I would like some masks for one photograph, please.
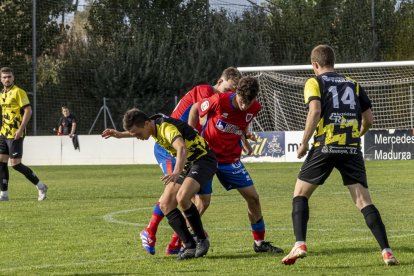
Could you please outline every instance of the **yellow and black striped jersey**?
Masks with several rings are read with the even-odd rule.
[[[187,160],[187,164],[200,158],[210,152],[207,142],[198,133],[198,132],[186,123],[180,120],[169,117],[163,114],[157,114],[150,117],[155,122],[156,130],[156,135],[153,137],[157,143],[169,152],[172,156],[176,157],[177,153],[172,144],[179,136],[183,139],[188,150]]]
[[[325,145],[352,146],[359,147],[360,143],[360,131],[362,116],[363,112],[372,107],[371,102],[364,90],[357,82],[347,77],[338,74],[334,72],[329,72],[307,80],[304,90],[304,99],[306,104],[313,100],[321,100],[321,117],[314,135],[314,147]]]
[[[0,132],[0,136],[8,138],[14,138],[16,132],[21,125],[24,113],[22,108],[31,104],[25,91],[14,84],[6,93],[5,89],[2,90],[0,98],[1,111],[2,115],[2,123]]]

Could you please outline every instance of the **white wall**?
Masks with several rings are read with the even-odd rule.
[[[133,138],[128,138],[118,139],[114,138],[104,139],[99,135],[78,135],[80,150],[75,150],[73,146],[71,138],[67,136],[29,136],[25,138],[24,145],[23,163],[27,165],[86,165],[109,164],[157,164],[153,152],[154,141],[151,137],[148,141],[143,141]]]

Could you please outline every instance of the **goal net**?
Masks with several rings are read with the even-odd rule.
[[[373,129],[414,129],[414,101],[413,97],[414,89],[414,61],[405,61],[401,62],[384,62],[335,64],[336,72],[347,76],[359,82],[364,88],[371,100],[373,105],[374,122]],[[307,112],[304,102],[303,89],[306,80],[314,75],[311,65],[299,65],[295,66],[238,67],[244,76],[248,75],[257,77],[260,84],[258,99],[262,106],[262,110],[254,120],[251,127],[252,131],[295,131],[304,129]]]

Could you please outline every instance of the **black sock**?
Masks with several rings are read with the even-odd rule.
[[[8,164],[3,162],[0,162],[0,190],[3,191],[8,191],[9,171],[8,168]]]
[[[295,237],[296,237],[296,241],[306,241],[307,225],[309,218],[309,211],[308,200],[306,197],[302,196],[297,196],[293,198],[292,207],[292,219]]]
[[[26,166],[21,163],[18,164],[13,166],[14,169],[21,173],[31,182],[35,185],[37,185],[39,181],[39,179],[35,174],[30,168]]]
[[[195,234],[199,240],[207,239],[206,238],[206,237],[203,227],[200,215],[195,205],[193,203],[190,208],[184,211],[184,213]]]
[[[195,248],[196,244],[192,236],[187,227],[186,222],[183,216],[180,211],[176,208],[164,216],[167,218],[169,224],[178,235],[184,244],[186,248]]]
[[[385,248],[390,248],[386,232],[385,226],[382,221],[380,214],[377,208],[372,204],[367,206],[360,210],[364,217],[367,225],[376,239],[382,250]]]

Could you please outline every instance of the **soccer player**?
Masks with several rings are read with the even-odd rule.
[[[265,241],[265,224],[262,213],[259,197],[252,180],[249,174],[240,160],[242,149],[242,141],[246,135],[248,126],[255,116],[261,109],[261,105],[256,99],[259,89],[259,85],[257,79],[252,77],[242,77],[237,86],[236,92],[219,94],[214,95],[194,105],[191,110],[189,124],[194,124],[198,117],[207,117],[207,120],[203,128],[202,135],[208,142],[211,149],[215,152],[218,163],[217,176],[223,187],[227,190],[236,189],[247,202],[248,211],[248,215],[254,240],[253,247],[255,252],[262,252],[283,253],[283,250],[274,246],[269,242]]]
[[[184,259],[204,256],[208,252],[209,246],[209,241],[205,234],[199,212],[191,200],[194,195],[207,185],[211,185],[211,180],[216,170],[217,165],[217,161],[214,154],[210,149],[206,141],[199,135],[197,131],[182,121],[159,114],[149,117],[145,113],[135,108],[127,111],[124,116],[123,121],[124,129],[130,133],[130,135],[142,140],[148,140],[151,135],[158,144],[167,150],[172,156],[176,157],[176,163],[173,171],[162,178],[165,188],[160,203],[160,208],[167,218],[170,225],[178,235],[184,244],[184,248],[178,253],[178,259]],[[186,221],[176,206],[179,204],[196,236],[196,243],[187,227]],[[110,137],[104,135],[105,138]]]
[[[0,131],[0,186],[1,190],[0,195],[0,201],[9,201],[8,190],[9,175],[8,164],[9,158],[12,167],[26,177],[31,182],[35,185],[38,191],[38,200],[43,201],[46,197],[48,188],[36,175],[30,168],[21,163],[23,152],[23,143],[25,135],[25,130],[32,114],[31,106],[28,98],[26,92],[14,84],[14,75],[12,69],[8,67],[4,67],[0,69],[0,75],[1,81],[4,87],[1,92],[0,101],[2,117],[2,123]]]
[[[368,189],[366,173],[363,157],[360,147],[361,138],[372,125],[373,119],[371,102],[364,90],[358,83],[351,79],[336,73],[334,68],[335,58],[334,50],[329,45],[318,45],[311,51],[311,63],[316,76],[307,80],[304,89],[304,99],[309,108],[303,138],[297,152],[298,159],[304,157],[307,153],[309,141],[314,133],[314,143],[307,156],[299,173],[294,191],[292,214],[293,228],[296,239],[296,243],[288,255],[282,259],[282,263],[286,265],[294,264],[296,260],[307,256],[306,234],[309,215],[309,208],[308,201],[314,191],[325,182],[334,168],[338,168],[343,180],[343,184],[347,187],[356,206],[362,213],[367,225],[378,242],[381,249],[384,262],[388,265],[395,265],[399,264],[392,251],[388,242],[386,230],[378,210],[372,203]]]
[[[178,119],[188,123],[189,113],[192,105],[202,99],[207,98],[217,93],[223,93],[233,91],[241,76],[240,72],[235,67],[227,67],[222,73],[217,83],[213,86],[206,84],[198,85],[194,87],[188,92],[182,98],[174,109],[170,117]],[[161,210],[159,205],[163,195],[161,195],[160,199],[155,205],[148,226],[140,232],[143,248],[150,254],[155,254],[156,235],[158,227],[165,215]],[[155,143],[154,152],[157,162],[165,175],[171,174],[174,169],[176,161],[174,157],[167,151],[157,143]],[[212,189],[211,184],[204,186],[197,194],[195,198],[195,204],[201,216],[210,204]],[[181,245],[181,241],[175,232],[165,250],[165,254],[176,254],[180,251]],[[120,132],[113,129],[108,129],[104,131],[110,136],[118,138],[130,137],[129,132]],[[194,125],[197,130],[201,133],[201,126],[198,121]]]

